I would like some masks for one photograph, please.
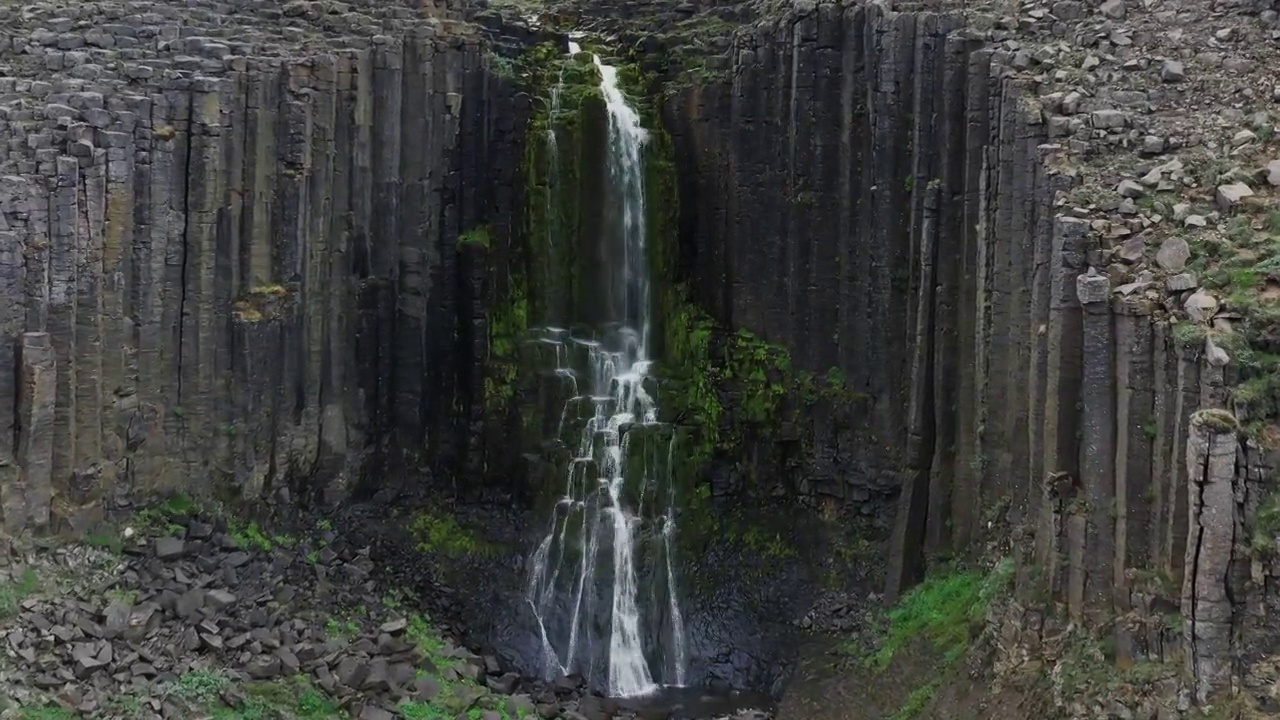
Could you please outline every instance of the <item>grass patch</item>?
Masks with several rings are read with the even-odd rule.
[[[334,639],[349,640],[360,632],[360,624],[355,620],[351,618],[341,618],[331,617],[326,621],[325,628],[325,634]]]
[[[408,530],[413,536],[420,551],[427,552],[437,552],[452,556],[475,554],[488,554],[494,552],[494,547],[473,531],[460,525],[453,517],[428,509],[424,509],[415,514],[410,521]]]
[[[251,681],[235,687],[227,677],[217,670],[204,669],[192,671],[182,676],[169,690],[170,695],[206,712],[215,720],[265,720],[277,718],[288,718],[292,720],[323,720],[346,715],[332,698],[312,685],[306,676],[297,676],[291,679],[270,681]]]
[[[84,539],[85,544],[95,548],[105,550],[114,554],[119,555],[123,550],[123,539],[116,528],[103,526],[87,534]]]
[[[182,536],[185,532],[185,526],[177,522],[199,514],[200,509],[197,503],[187,496],[179,494],[167,497],[155,505],[140,510],[134,517],[133,521],[138,530],[146,534],[161,534]]]
[[[34,569],[30,567],[26,567],[17,581],[9,581],[0,587],[0,618],[8,617],[16,613],[22,601],[37,591],[39,587],[39,579]]]
[[[231,537],[240,548],[248,550],[255,549],[268,552],[277,547],[290,547],[296,544],[296,539],[291,536],[282,534],[267,535],[256,522],[242,523],[231,523],[228,529]]]
[[[71,711],[54,705],[43,705],[37,707],[33,706],[23,708],[17,716],[21,720],[74,720],[78,716]]]
[[[230,687],[231,681],[219,671],[203,669],[190,671],[179,678],[168,693],[182,699],[202,704],[209,704],[220,701],[221,694]]]
[[[891,716],[889,720],[914,720],[926,707],[940,688],[942,683],[938,678],[913,691],[904,704]]]
[[[933,574],[906,594],[888,614],[888,625],[883,643],[878,651],[867,660],[868,666],[878,671],[885,671],[897,653],[919,638],[926,638],[949,664],[959,659],[969,647],[973,628],[984,621],[987,610],[996,593],[1006,585],[1012,574],[1013,562],[1005,558],[988,574],[970,570],[953,570]]]

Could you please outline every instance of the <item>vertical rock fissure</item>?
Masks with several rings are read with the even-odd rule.
[[[1195,641],[1197,634],[1196,626],[1199,613],[1197,612],[1198,596],[1193,592],[1186,620],[1188,631],[1187,637],[1192,638],[1188,648],[1193,672],[1200,664],[1198,645]],[[1191,553],[1192,559],[1190,566],[1184,569],[1189,582],[1194,583],[1194,579],[1198,574],[1205,530],[1203,525],[1198,524],[1193,529],[1193,539],[1188,542],[1193,549]],[[1197,482],[1194,503],[1196,517],[1204,506],[1204,481]],[[1212,459],[1210,453],[1206,451],[1198,469],[1200,478],[1208,478]]]
[[[179,408],[184,400],[184,378],[186,373],[181,371],[184,365],[185,336],[188,298],[188,265],[190,253],[190,233],[193,220],[190,211],[191,173],[191,162],[193,150],[193,144],[191,136],[195,106],[195,93],[187,93],[187,136],[184,151],[182,194],[183,229],[181,234],[180,291],[178,319],[177,327],[176,366],[179,370],[176,374],[176,397]]]

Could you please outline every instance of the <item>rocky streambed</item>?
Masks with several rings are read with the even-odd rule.
[[[5,701],[0,717],[11,718],[340,718],[560,718],[582,720],[621,718],[768,717],[763,711],[740,709],[745,699],[688,689],[645,699],[617,700],[590,693],[576,676],[561,677],[548,682],[521,677],[496,654],[480,654],[455,643],[453,624],[434,621],[424,610],[452,592],[420,582],[412,593],[388,583],[376,548],[351,544],[327,519],[309,520],[310,530],[274,535],[251,523],[232,522],[168,509],[143,511],[118,530],[93,535],[88,543],[72,545],[5,543],[0,556],[0,689]]]

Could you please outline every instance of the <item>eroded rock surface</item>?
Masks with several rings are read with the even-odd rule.
[[[449,468],[475,454],[469,431],[476,418],[453,412],[479,396],[480,378],[469,371],[485,356],[485,319],[472,310],[483,298],[483,250],[458,247],[458,235],[487,222],[495,238],[506,238],[517,201],[512,191],[523,109],[512,86],[492,74],[477,29],[431,3],[89,3],[13,5],[0,11],[7,32],[0,48],[0,123],[9,150],[0,163],[0,480],[6,529],[67,529],[84,533],[107,506],[134,490],[223,488],[240,497],[344,498],[368,472],[383,468],[385,442],[397,427]]]

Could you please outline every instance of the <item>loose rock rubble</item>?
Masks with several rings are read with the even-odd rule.
[[[5,548],[3,573],[12,581],[7,616],[0,618],[0,689],[19,707],[57,707],[78,715],[99,718],[171,718],[213,712],[216,717],[356,717],[365,720],[399,717],[475,717],[491,720],[531,717],[600,720],[637,717],[666,718],[670,711],[591,695],[577,676],[536,683],[511,672],[499,658],[459,648],[417,610],[419,604],[377,581],[369,548],[347,547],[330,531],[310,540],[265,535],[256,526],[228,527],[225,523],[169,517],[155,533],[139,532],[112,550],[81,545],[42,550]],[[758,720],[769,715],[749,709],[729,717]],[[27,717],[11,707],[3,717]]]

